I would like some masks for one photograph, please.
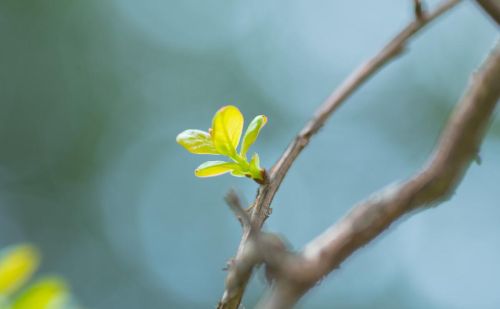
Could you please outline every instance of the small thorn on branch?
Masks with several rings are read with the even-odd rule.
[[[424,16],[424,12],[423,8],[422,1],[418,0],[414,0],[414,10],[415,16],[417,20],[421,20]]]
[[[481,165],[482,163],[482,159],[480,153],[477,153],[474,159],[474,160],[477,165]]]
[[[228,271],[234,264],[235,263],[234,258],[229,259],[226,263],[226,265],[221,269],[224,271]]]

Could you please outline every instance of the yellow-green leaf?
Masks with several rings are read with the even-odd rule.
[[[236,149],[239,143],[243,127],[244,119],[239,109],[235,106],[229,105],[218,110],[213,119],[212,124],[212,129],[211,133],[214,145],[218,152],[222,154],[231,156],[236,154]]]
[[[260,159],[258,154],[254,153],[251,160],[250,161],[250,169],[254,175],[259,175],[260,177],[260,173],[262,169],[260,166]]]
[[[260,130],[264,127],[267,122],[267,117],[263,115],[260,115],[255,117],[249,125],[246,131],[242,141],[241,149],[240,154],[245,157],[249,148],[256,140],[259,134]]]
[[[40,260],[39,252],[31,245],[23,244],[4,249],[0,255],[0,294],[8,295],[14,292],[26,282],[32,275],[38,267]]]
[[[238,166],[236,167],[231,171],[231,175],[237,177],[244,177],[249,173],[244,171],[243,171],[241,167],[242,166]]]
[[[198,177],[209,177],[221,175],[228,172],[239,169],[239,166],[235,163],[231,162],[217,161],[207,161],[200,165],[195,171],[195,175]]]
[[[199,130],[186,130],[177,135],[176,141],[181,145],[186,148],[189,152],[197,154],[218,154],[218,153],[213,144],[212,139],[209,133]]]
[[[66,283],[61,279],[57,277],[48,277],[43,279],[42,279],[32,285],[18,297],[12,305],[12,309],[60,309],[67,308],[70,297],[69,290]]]
[[[265,181],[264,180],[264,171],[260,166],[260,159],[257,153],[253,153],[255,154],[252,156],[249,166],[250,164],[250,171],[253,179],[260,183]]]

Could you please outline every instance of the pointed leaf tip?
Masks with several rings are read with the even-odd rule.
[[[211,177],[221,175],[229,172],[236,171],[235,174],[239,170],[239,166],[235,163],[231,162],[219,161],[207,161],[200,165],[195,171],[195,175],[198,177]]]
[[[250,147],[256,140],[259,134],[261,129],[264,127],[267,122],[267,117],[263,115],[259,115],[254,118],[250,124],[249,124],[244,136],[243,139],[241,147],[240,154],[245,157]]]

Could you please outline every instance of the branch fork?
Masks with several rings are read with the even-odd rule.
[[[415,11],[420,11],[416,19],[407,26],[376,55],[349,76],[316,111],[315,115],[298,134],[269,172],[268,182],[260,186],[250,214],[242,208],[235,191],[229,191],[226,201],[243,226],[243,236],[235,258],[228,269],[225,292],[218,305],[219,309],[238,308],[253,270],[257,266],[265,264],[267,277],[273,282],[270,293],[259,302],[259,308],[291,308],[310,289],[336,268],[355,251],[376,237],[402,216],[418,208],[428,206],[449,198],[463,177],[470,163],[477,158],[479,148],[500,96],[500,43],[495,47],[481,68],[473,77],[465,94],[453,112],[429,161],[423,168],[407,181],[391,185],[358,204],[343,218],[319,236],[308,243],[302,251],[294,253],[287,250],[285,244],[277,235],[262,232],[261,228],[269,213],[273,199],[291,165],[330,116],[349,96],[377,71],[401,52],[412,37],[427,24],[458,4],[459,0],[446,0],[433,11],[423,14],[417,6],[421,6],[420,1],[415,1]]]

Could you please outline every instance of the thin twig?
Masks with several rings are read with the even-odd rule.
[[[269,214],[272,201],[290,167],[301,152],[308,144],[311,138],[324,124],[334,111],[338,109],[345,100],[371,76],[391,60],[395,58],[405,47],[407,43],[416,33],[433,20],[440,16],[460,2],[460,0],[445,0],[435,10],[425,15],[421,19],[415,20],[410,23],[370,60],[363,64],[348,77],[324,102],[316,111],[313,117],[299,133],[270,170],[269,182],[259,188],[253,207],[251,217],[252,225],[261,227]],[[248,281],[251,275],[251,269],[248,273],[235,276],[230,269],[226,278],[226,289],[218,305],[217,309],[238,309]],[[245,232],[242,237],[235,260],[239,259],[243,253],[249,233]]]
[[[242,225],[244,231],[249,231],[251,228],[251,222],[250,217],[246,211],[245,211],[241,205],[241,202],[239,197],[236,192],[232,189],[231,188],[226,195],[225,200],[229,207],[233,212]]]
[[[420,19],[422,18],[424,14],[422,1],[418,0],[414,0],[414,12],[416,19]]]
[[[290,308],[312,287],[326,275],[336,268],[355,251],[377,237],[390,225],[402,216],[420,207],[428,206],[449,198],[457,187],[470,164],[476,157],[488,126],[492,119],[495,107],[500,99],[500,41],[477,73],[472,76],[468,89],[451,116],[436,148],[429,161],[420,172],[404,183],[391,186],[354,207],[345,217],[307,245],[298,260],[293,261],[293,265],[282,266],[283,275],[277,274],[277,283],[269,297],[263,301],[260,308],[264,309],[277,308],[283,309]]]

